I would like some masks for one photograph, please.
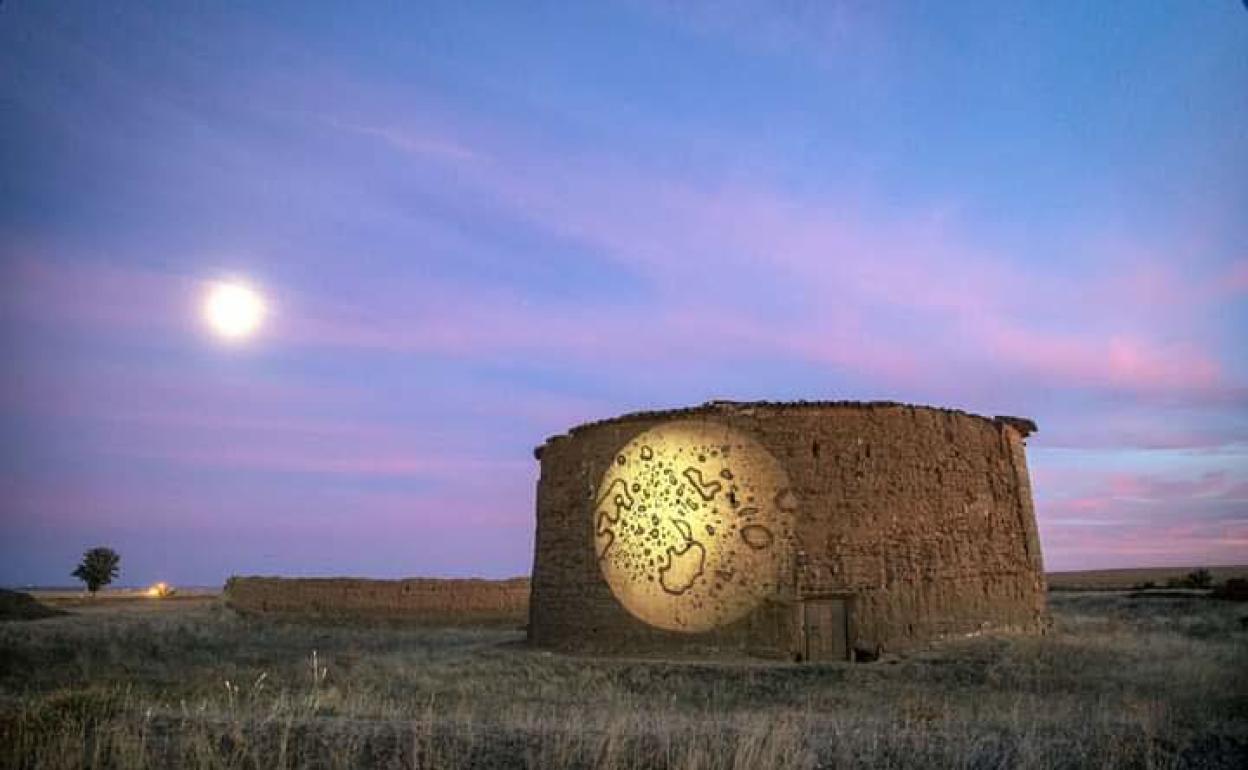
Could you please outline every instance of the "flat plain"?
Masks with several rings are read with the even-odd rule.
[[[13,768],[554,767],[610,768],[1041,767],[1243,768],[1248,765],[1248,605],[1205,598],[1133,597],[1127,592],[1053,592],[1053,631],[1042,637],[969,636],[872,663],[798,664],[755,662],[602,659],[551,654],[526,647],[519,627],[439,628],[330,622],[298,623],[239,617],[209,594],[171,601],[116,598],[68,608],[71,615],[0,624],[0,766]]]
[[[1158,587],[1164,587],[1173,581],[1181,581],[1192,571],[1193,567],[1150,567],[1059,572],[1050,572],[1046,576],[1050,589],[1061,590],[1125,590],[1140,587],[1150,583]],[[1207,568],[1211,578],[1218,585],[1230,579],[1248,579],[1248,565],[1226,565]]]

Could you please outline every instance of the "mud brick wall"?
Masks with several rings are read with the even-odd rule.
[[[802,598],[822,594],[852,594],[854,645],[862,649],[899,650],[939,637],[989,630],[1036,632],[1046,627],[1045,583],[1023,441],[1035,427],[1029,420],[1007,417],[987,418],[953,410],[880,402],[754,403],[712,402],[692,409],[639,413],[574,428],[569,434],[553,437],[534,452],[541,464],[529,629],[530,640],[539,646],[624,651],[648,649],[714,649],[786,656],[794,654],[797,634],[794,609]],[[717,421],[756,440],[784,466],[797,503],[792,533],[780,545],[787,549],[792,578],[746,618],[703,634],[659,630],[635,618],[618,602],[602,574],[595,549],[595,498],[601,478],[621,447],[645,430],[675,419]]]
[[[375,580],[337,578],[231,577],[222,595],[226,605],[242,613],[287,618],[360,619],[451,625],[485,623],[522,625],[528,620],[529,580],[435,579]]]

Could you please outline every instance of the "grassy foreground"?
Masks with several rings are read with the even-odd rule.
[[[1248,767],[1248,606],[1210,600],[1129,598],[1122,594],[1054,594],[1055,631],[1044,638],[962,639],[890,662],[814,665],[607,660],[559,656],[526,649],[519,630],[380,628],[294,625],[242,619],[212,602],[172,604],[163,612],[117,610],[0,624],[0,766],[13,768],[552,767],[638,768],[989,767]]]

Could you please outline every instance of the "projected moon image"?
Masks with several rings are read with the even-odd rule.
[[[791,536],[793,516],[797,503],[784,469],[762,445],[744,434],[715,422],[686,420],[664,424],[641,433],[620,449],[600,482],[594,508],[596,553],[605,578],[619,602],[640,620],[663,629],[693,633],[708,631],[742,618],[764,598],[775,593],[786,575],[782,542]]]

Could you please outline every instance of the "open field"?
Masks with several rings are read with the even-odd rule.
[[[81,590],[63,589],[34,589],[25,592],[45,606],[82,615],[112,614],[124,608],[127,613],[142,612],[165,613],[184,610],[194,607],[207,607],[215,604],[220,594],[218,589],[203,587],[178,589],[174,595],[158,599],[148,596],[145,589],[131,588],[102,589],[93,597]]]
[[[1169,581],[1182,579],[1196,568],[1192,567],[1156,567],[1144,568],[1115,569],[1046,573],[1049,589],[1062,590],[1127,590],[1151,582],[1158,587],[1165,587]],[[1229,566],[1214,566],[1207,568],[1215,583],[1220,584],[1231,578],[1248,578],[1248,565],[1233,565]]]
[[[590,659],[547,654],[524,647],[522,630],[511,628],[428,628],[293,624],[242,618],[213,601],[110,603],[111,608],[36,621],[0,623],[0,767],[561,767],[802,768],[825,767],[1244,767],[1248,753],[1248,605],[1200,599],[1131,599],[1121,594],[1072,592],[1053,595],[1055,630],[1045,638],[964,638],[890,662],[815,665]]]

